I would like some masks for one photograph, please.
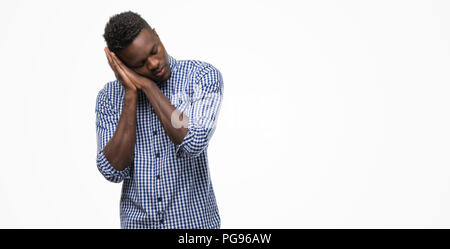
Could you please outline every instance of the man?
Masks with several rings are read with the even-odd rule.
[[[215,129],[223,95],[223,80],[220,72],[210,64],[194,60],[176,60],[167,53],[156,31],[138,14],[129,11],[112,16],[106,25],[104,36],[107,45],[105,51],[108,62],[118,80],[106,84],[98,94],[96,103],[97,159],[97,167],[107,180],[118,183],[123,181],[120,209],[121,228],[196,228],[215,229],[220,228],[220,218],[208,168],[207,147]]]

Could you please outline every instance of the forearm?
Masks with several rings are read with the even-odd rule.
[[[134,159],[134,154],[136,135],[136,125],[137,91],[127,91],[124,97],[124,103],[121,115],[113,137],[110,139],[104,148],[104,153],[113,168],[117,170],[123,170],[131,164]]]
[[[146,94],[148,100],[152,106],[162,125],[166,133],[171,140],[175,144],[179,144],[182,142],[188,131],[187,127],[182,126],[181,123],[187,123],[188,117],[180,113],[178,123],[176,128],[172,123],[172,116],[176,109],[170,102],[167,98],[161,91],[157,85],[153,82],[148,82],[142,87],[142,91]],[[183,122],[180,120],[184,120]]]

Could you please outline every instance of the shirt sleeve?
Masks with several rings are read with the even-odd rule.
[[[121,171],[115,169],[109,162],[103,152],[105,146],[112,137],[117,126],[119,118],[119,114],[117,112],[112,106],[108,97],[104,89],[102,89],[97,96],[95,112],[96,112],[96,123],[97,145],[97,165],[98,169],[103,176],[109,181],[117,183],[121,182],[125,179],[130,178],[130,166]]]
[[[175,145],[177,157],[197,157],[206,149],[216,127],[216,123],[222,102],[223,92],[223,82],[221,73],[217,69],[210,65],[201,71],[194,85],[194,91],[192,100],[187,111],[185,110],[179,110],[189,117],[188,131],[181,144]]]

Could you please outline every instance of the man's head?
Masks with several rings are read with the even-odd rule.
[[[151,27],[139,14],[129,11],[112,16],[109,20],[105,27],[104,38],[110,51],[114,52],[122,61],[122,62],[132,70],[141,75],[151,79],[159,83],[168,79],[171,73],[169,63],[168,55],[155,30]]]

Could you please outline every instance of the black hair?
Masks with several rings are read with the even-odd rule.
[[[103,36],[105,40],[110,51],[116,53],[130,45],[132,42],[144,28],[148,28],[151,32],[151,26],[138,14],[134,12],[130,11],[126,11],[115,15],[111,17],[105,27]]]

